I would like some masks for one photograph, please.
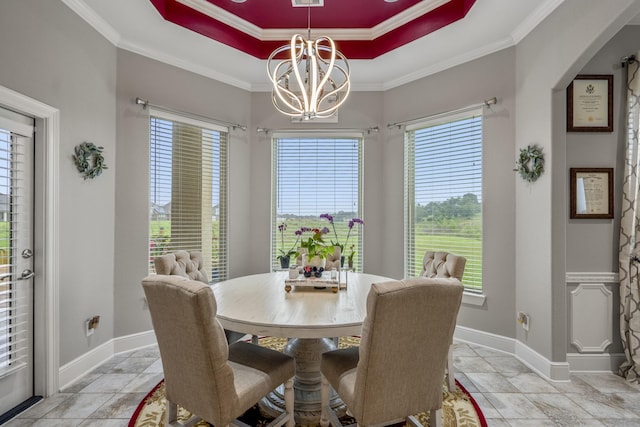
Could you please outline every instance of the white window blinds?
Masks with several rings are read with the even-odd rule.
[[[417,276],[421,271],[423,257],[426,251],[444,251],[464,256],[467,260],[463,280],[466,290],[482,291],[482,109],[458,115],[442,118],[437,122],[425,122],[408,128],[406,133],[405,172],[406,258],[406,276]]]
[[[343,255],[348,255],[354,250],[354,265],[360,272],[362,268],[362,227],[356,224],[352,229],[347,243],[348,225],[353,218],[362,218],[361,205],[362,136],[317,136],[293,137],[276,135],[272,143],[272,250],[271,263],[273,268],[278,267],[277,258],[281,249],[286,252],[296,244],[295,231],[303,227],[318,228],[329,227],[331,231],[324,240],[349,246],[344,248]],[[335,235],[330,222],[320,218],[320,214],[330,214],[334,217]],[[277,227],[284,222],[287,228],[284,232],[284,244]]]
[[[150,271],[153,272],[153,261],[154,257],[178,250],[201,251],[209,280],[214,281],[224,280],[227,276],[227,130],[216,125],[179,117],[162,112],[152,111],[150,122],[150,237],[149,241],[150,257]]]

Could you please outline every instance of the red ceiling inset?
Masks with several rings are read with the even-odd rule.
[[[401,0],[390,3],[380,0],[325,0],[325,7],[292,7],[291,0],[248,0],[243,3],[237,3],[230,0],[205,0],[210,4],[220,9],[261,30],[269,31],[307,28],[307,15],[310,11],[311,29],[371,30],[413,7],[419,7],[420,0]],[[369,39],[353,39],[333,37],[338,49],[349,59],[372,59],[433,32],[465,17],[476,0],[450,0],[388,31]],[[186,5],[189,1],[171,0],[150,0],[162,17],[166,20],[189,29],[219,42],[240,50],[260,59],[267,59],[272,51],[278,47],[290,43],[289,35],[278,40],[264,40],[232,26],[218,19]]]

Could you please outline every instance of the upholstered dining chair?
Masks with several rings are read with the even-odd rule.
[[[293,378],[295,369],[293,358],[280,352],[245,342],[237,342],[228,346],[223,329],[216,317],[217,306],[214,295],[210,287],[200,282],[175,275],[162,275],[154,274],[143,279],[142,284],[148,303],[163,366],[167,409],[165,421],[167,426],[193,425],[198,418],[216,426],[238,425],[247,426],[236,419],[279,385],[285,383],[285,412],[268,425],[294,427],[293,410]],[[179,424],[177,418],[177,404],[195,415],[187,424]]]
[[[204,283],[208,283],[208,279],[206,271],[204,267],[203,254],[199,251],[191,251],[180,250],[160,256],[154,258],[155,273],[163,275],[175,275]],[[241,333],[225,329],[225,335],[229,343],[233,343],[243,338],[246,334]],[[257,344],[258,340],[258,336],[252,336],[253,344]]]
[[[465,257],[442,251],[426,251],[423,260],[423,266],[420,277],[432,277],[455,278],[462,282],[466,263]],[[453,341],[449,351],[447,361],[447,369],[448,387],[449,391],[455,390],[455,374],[453,354]]]
[[[442,426],[442,417],[443,381],[448,349],[452,338],[463,291],[463,286],[457,279],[433,278],[411,278],[400,281],[391,281],[372,284],[367,299],[367,313],[362,328],[360,346],[322,353],[321,363],[322,381],[321,397],[322,401],[321,425],[341,426],[339,419],[329,407],[329,384],[336,391],[346,405],[349,414],[355,418],[358,426],[379,426],[392,424],[405,420],[418,427],[422,424],[412,415],[430,410],[431,426]]]

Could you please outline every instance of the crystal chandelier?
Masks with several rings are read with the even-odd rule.
[[[350,68],[346,57],[335,48],[335,44],[331,38],[326,36],[320,37],[314,41],[310,41],[310,17],[307,40],[300,34],[293,35],[290,44],[282,46],[273,51],[269,57],[267,63],[269,77],[273,85],[272,98],[273,103],[277,110],[286,115],[307,120],[315,118],[326,118],[332,116],[345,101],[350,91]]]

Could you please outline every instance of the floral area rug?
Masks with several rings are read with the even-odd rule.
[[[485,418],[476,403],[466,390],[456,381],[457,389],[453,392],[448,391],[445,383],[443,381],[443,405],[442,410],[444,427],[487,427]],[[164,426],[165,408],[165,397],[164,380],[153,388],[138,406],[127,427],[159,427]],[[239,418],[248,425],[259,427],[264,426],[270,421],[261,414],[259,408],[256,406]],[[282,351],[286,343],[285,338],[266,337],[260,339],[260,345]],[[359,345],[359,337],[341,337],[339,347],[343,348]],[[421,413],[416,416],[423,426],[429,426],[429,413]],[[179,407],[178,417],[181,422],[190,418],[191,414]],[[199,422],[196,427],[207,427],[211,425],[205,422]],[[346,417],[343,424],[350,424],[354,420]],[[318,427],[316,426],[298,425],[296,427]],[[404,424],[397,424],[398,427]]]

